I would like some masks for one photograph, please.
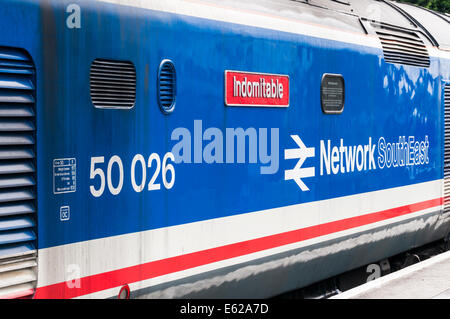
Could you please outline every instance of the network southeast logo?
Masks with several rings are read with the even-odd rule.
[[[365,143],[359,144],[347,144],[343,138],[322,140],[315,146],[309,145],[303,141],[300,134],[291,134],[289,148],[284,149],[284,159],[289,168],[284,170],[284,181],[295,182],[301,191],[309,191],[308,180],[316,176],[318,170],[320,176],[346,174],[381,169],[403,167],[415,165],[424,165],[429,163],[429,139],[426,134],[421,140],[413,136],[400,136],[394,141],[388,141],[383,137],[378,138],[376,144],[374,138],[368,137]],[[260,175],[270,175],[278,173],[280,165],[280,134],[278,128],[227,128],[223,130],[217,127],[210,127],[204,128],[202,120],[194,120],[193,128],[178,127],[172,131],[171,140],[176,142],[171,151],[175,163],[214,164],[259,164]],[[316,168],[317,161],[312,160],[319,155],[319,164]]]
[[[347,145],[342,137],[337,144],[333,144],[333,140],[320,140],[320,175],[334,175],[373,170],[380,169],[401,167],[419,165],[424,165],[429,163],[429,139],[427,135],[422,139],[418,139],[414,136],[399,136],[398,141],[387,142],[384,137],[380,137],[375,145],[371,136],[367,144]],[[294,180],[302,191],[308,191],[309,189],[304,182],[303,179],[315,176],[315,167],[302,167],[306,159],[315,157],[316,149],[313,147],[307,147],[298,135],[290,135],[298,147],[294,149],[289,149],[285,150],[285,160],[298,159],[298,161],[293,169],[285,170],[285,180]]]

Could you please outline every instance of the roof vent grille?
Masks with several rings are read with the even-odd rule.
[[[424,42],[420,37],[417,32],[380,23],[372,23],[372,25],[381,42],[383,50],[385,61],[389,63],[395,63],[415,66],[424,67],[430,67],[430,61],[429,54]]]
[[[136,92],[136,71],[134,66],[131,62],[123,61],[106,60],[102,59],[97,59],[92,62],[90,73],[90,92],[92,101],[95,107],[101,108],[126,109],[132,108],[135,104]]]

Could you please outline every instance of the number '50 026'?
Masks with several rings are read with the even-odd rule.
[[[174,155],[169,152],[164,155],[161,166],[161,161],[160,156],[156,153],[152,153],[146,161],[143,155],[139,154],[135,155],[131,164],[131,182],[133,189],[137,192],[142,192],[146,186],[148,191],[157,190],[161,189],[161,185],[155,182],[160,173],[162,178],[163,184],[166,189],[171,189],[175,182],[175,170],[173,165],[167,162],[169,159],[174,162]],[[100,183],[98,189],[93,185],[90,186],[90,192],[95,197],[101,197],[105,190],[106,185],[112,195],[118,195],[121,191],[123,187],[124,177],[124,170],[122,161],[119,156],[115,155],[109,159],[107,166],[105,175],[104,167],[105,159],[103,156],[91,158],[90,169],[90,180],[99,179]],[[147,168],[151,168],[154,162],[155,170],[147,185]],[[112,176],[113,173],[118,175],[118,181],[114,186]],[[135,171],[141,169],[141,177],[137,181]],[[169,176],[168,172],[172,173]]]

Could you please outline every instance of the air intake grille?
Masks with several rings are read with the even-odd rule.
[[[0,298],[14,298],[32,296],[34,292],[36,281],[37,252],[36,247],[36,201],[35,150],[35,71],[32,61],[25,52],[14,49],[0,47]]]
[[[445,116],[444,120],[445,122],[444,129],[445,130],[444,137],[445,135],[444,148],[444,211],[443,215],[450,214],[450,85],[446,85],[444,89],[444,112]]]
[[[163,60],[160,65],[158,76],[158,100],[161,110],[165,113],[169,113],[173,111],[175,106],[176,96],[176,74],[175,67],[172,61],[168,60]]]
[[[131,62],[97,59],[91,64],[90,75],[90,92],[92,101],[95,107],[102,108],[131,108],[135,105],[136,91],[136,71],[134,66]]]
[[[415,66],[424,67],[429,67],[430,63],[429,55],[426,47],[423,41],[416,32],[385,25],[386,24],[372,23],[373,26],[381,42],[383,50],[385,61],[391,63],[395,63]]]

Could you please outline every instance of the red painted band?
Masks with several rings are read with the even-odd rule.
[[[435,199],[368,214],[322,224],[287,232],[218,247],[156,261],[90,276],[79,279],[78,287],[68,288],[75,284],[71,282],[62,282],[37,289],[35,298],[72,298],[89,294],[112,288],[121,286],[196,267],[265,250],[299,242],[321,236],[330,234],[413,213],[430,208],[439,206],[443,204],[443,198]]]

